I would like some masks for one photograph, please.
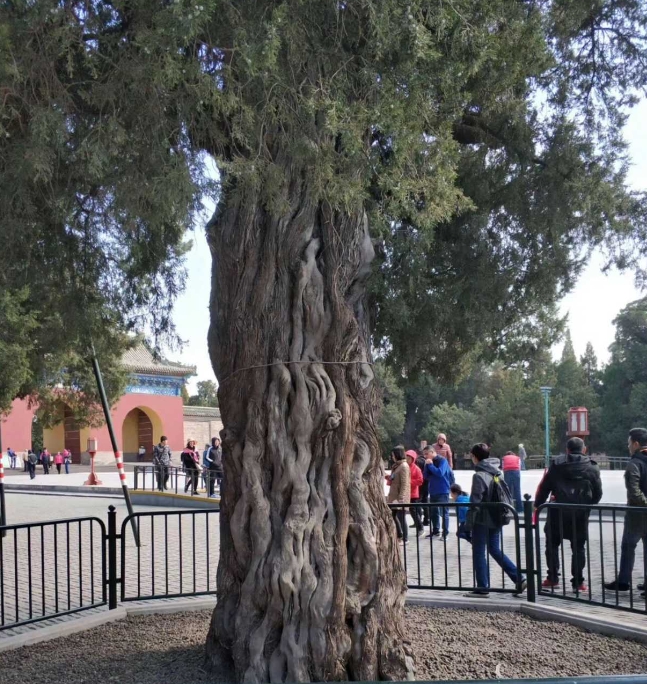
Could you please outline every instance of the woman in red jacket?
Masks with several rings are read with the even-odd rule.
[[[423,476],[422,472],[416,463],[417,454],[414,450],[406,450],[406,459],[410,469],[410,486],[411,494],[410,503],[420,503],[420,487],[423,483]],[[412,507],[410,511],[418,536],[422,533],[424,529],[422,519],[423,521],[422,510],[418,507]]]

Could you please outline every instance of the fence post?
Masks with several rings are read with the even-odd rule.
[[[136,465],[134,468],[134,489],[138,491],[138,480],[139,470],[139,466]]]
[[[534,547],[533,514],[533,503],[529,494],[525,494],[523,503],[524,511],[524,530],[525,544],[527,583],[527,597],[528,601],[534,603],[536,600],[536,579],[535,570]]]
[[[7,523],[6,516],[6,506],[4,486],[4,466],[2,462],[2,454],[0,451],[0,527],[4,527]],[[2,528],[1,536],[4,537],[6,536],[6,530]]]
[[[117,608],[117,533],[116,510],[114,506],[110,505],[108,511],[108,604],[108,608],[112,610]]]

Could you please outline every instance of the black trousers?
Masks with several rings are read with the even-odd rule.
[[[164,465],[157,465],[157,482],[159,491],[163,491],[168,488],[169,472],[169,467]]]
[[[186,493],[190,486],[194,494],[197,490],[198,481],[199,477],[199,473],[197,469],[187,469],[186,472],[186,481],[184,491]]]
[[[546,548],[547,578],[553,582],[559,582],[561,548],[564,541],[569,541],[571,550],[571,583],[575,586],[579,586],[584,583],[584,570],[586,566],[586,545],[588,537],[588,521],[578,520],[575,525],[569,524],[564,520],[560,526],[558,518],[554,517],[548,521],[544,528],[546,536]]]
[[[217,481],[220,488],[223,475],[223,470],[219,469],[210,468],[207,472],[208,486],[208,495],[211,496],[214,494],[214,488]]]
[[[417,530],[423,530],[424,526],[423,517],[424,517],[423,508],[419,507],[411,507],[410,512]],[[411,503],[422,503],[421,498],[414,498],[416,499],[411,499]],[[424,510],[426,511],[426,506]]]
[[[428,481],[424,481],[419,490],[419,496],[418,503],[428,503]],[[429,507],[425,506],[422,510],[423,523],[424,527],[429,525]]]
[[[399,510],[393,510],[392,513],[396,526],[397,534],[398,538],[407,541],[408,539],[408,528],[406,522],[406,509],[401,509]]]

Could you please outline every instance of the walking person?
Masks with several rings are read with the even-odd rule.
[[[454,469],[453,458],[453,452],[450,446],[447,442],[446,434],[440,433],[437,437],[437,441],[431,446],[436,454],[446,459],[449,465],[450,469]]]
[[[518,453],[521,463],[521,470],[523,471],[527,469],[526,464],[527,454],[524,446],[521,442],[518,446]]]
[[[10,462],[10,469],[16,469],[16,461],[17,457],[15,452],[10,446],[7,450],[7,454],[9,458]]]
[[[208,463],[208,471],[207,475],[208,481],[208,494],[209,498],[215,498],[214,489],[216,481],[220,490],[223,474],[223,468],[222,449],[219,437],[213,437],[212,444],[207,455],[206,460]]]
[[[184,492],[186,495],[191,487],[191,495],[194,496],[198,495],[197,487],[199,478],[199,455],[195,448],[196,440],[188,440],[186,447],[181,454],[181,462],[184,467],[186,475]]]
[[[410,469],[405,456],[405,451],[403,446],[396,446],[392,451],[392,458],[393,464],[390,476],[386,479],[389,486],[389,492],[387,498],[387,503],[398,504],[409,504],[411,491],[410,473]],[[397,536],[401,544],[408,544],[408,530],[406,522],[406,510],[403,506],[397,509],[393,509],[392,513],[396,526]]]
[[[72,460],[72,456],[71,452],[67,449],[65,449],[63,453],[64,464],[65,470],[65,474],[69,474],[70,472],[70,468]]]
[[[137,461],[139,462],[143,462],[145,458],[146,452],[146,448],[142,445],[140,445],[138,449],[137,457]]]
[[[45,475],[49,474],[51,454],[45,447],[40,456],[41,463]]]
[[[408,450],[405,454],[410,471],[410,504],[420,503],[420,488],[423,483],[423,477],[422,472],[416,463],[417,457],[417,453],[413,450]],[[410,513],[414,523],[411,527],[416,529],[419,536],[424,530],[422,522],[421,508],[417,507],[411,507]]]
[[[440,537],[440,520],[442,507],[442,531],[443,539],[447,537],[449,530],[449,510],[447,506],[439,506],[439,504],[448,503],[451,485],[455,482],[454,474],[447,459],[435,452],[434,446],[428,446],[424,448],[425,460],[425,470],[428,480],[428,498],[430,513],[431,531],[427,538]]]
[[[156,468],[158,489],[160,491],[168,490],[168,482],[172,456],[167,437],[162,434],[159,444],[153,448],[153,462]]]
[[[516,512],[523,513],[523,504],[521,492],[520,476],[521,464],[521,458],[509,450],[504,456],[502,460],[502,468],[504,475],[504,479],[514,499]]]
[[[602,495],[602,482],[598,465],[587,456],[584,441],[575,437],[568,440],[566,447],[566,454],[554,460],[539,485],[535,499],[535,508],[539,507],[549,499],[556,503],[593,505],[600,502]],[[543,588],[559,587],[560,561],[560,547],[563,540],[569,540],[572,552],[571,569],[571,586],[575,593],[587,591],[584,574],[586,563],[586,545],[588,538],[588,524],[590,511],[583,509],[549,509],[544,531],[546,536],[546,550],[547,576],[542,583]]]
[[[605,589],[617,592],[626,592],[630,590],[635,556],[635,550],[639,541],[643,541],[643,553],[647,553],[647,428],[635,428],[630,431],[628,441],[629,452],[631,457],[624,474],[627,496],[627,506],[644,508],[646,512],[640,511],[627,511],[625,515],[621,549],[620,569],[617,578],[613,581],[604,585]],[[638,590],[644,590],[640,597],[645,598],[644,584],[638,586]]]
[[[35,452],[30,449],[27,456],[26,461],[30,479],[34,479],[36,475],[36,465],[38,461],[38,457]]]
[[[465,596],[472,597],[488,597],[490,582],[487,554],[501,567],[520,592],[526,589],[526,581],[515,565],[502,551],[500,543],[503,525],[509,523],[511,512],[504,506],[476,506],[469,509],[465,528],[472,534],[472,547],[473,565],[476,581],[476,589]],[[476,504],[499,503],[512,500],[499,468],[500,460],[490,456],[489,446],[482,443],[472,446],[471,455],[475,468],[469,502]]]
[[[55,455],[54,459],[54,463],[58,474],[60,475],[61,473],[61,468],[63,464],[64,460],[63,456],[59,450]]]

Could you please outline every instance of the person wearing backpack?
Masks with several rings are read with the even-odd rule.
[[[627,492],[627,506],[643,508],[645,512],[635,510],[626,512],[621,547],[620,569],[616,580],[604,585],[605,589],[617,592],[625,592],[630,591],[636,546],[642,540],[644,554],[647,550],[647,428],[635,428],[629,431],[628,447],[631,457],[625,472],[625,484]],[[645,598],[645,584],[636,587],[642,591],[641,598]]]
[[[526,580],[515,565],[504,553],[500,545],[502,527],[515,517],[510,507],[514,508],[513,500],[499,467],[500,463],[499,459],[490,456],[490,449],[488,445],[482,443],[472,446],[471,457],[475,467],[469,501],[473,504],[489,504],[470,507],[464,527],[471,533],[473,564],[477,587],[466,597],[488,597],[490,584],[487,552],[516,585],[519,594],[526,589]]]
[[[602,495],[602,483],[598,465],[587,456],[583,440],[574,436],[566,444],[566,454],[554,460],[539,485],[535,498],[535,509],[552,497],[553,503],[594,505],[600,502]],[[543,588],[553,588],[559,586],[560,561],[560,546],[564,540],[570,541],[572,554],[571,569],[571,584],[574,592],[578,593],[587,591],[583,574],[586,563],[586,546],[588,535],[589,510],[560,508],[549,509],[544,531],[546,536],[546,550],[547,576],[542,583]]]

